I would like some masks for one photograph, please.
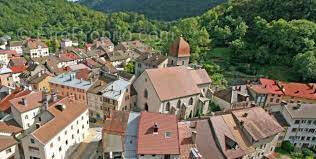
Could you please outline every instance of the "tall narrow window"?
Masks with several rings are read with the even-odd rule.
[[[193,98],[191,97],[189,101],[189,105],[193,105]]]
[[[146,88],[144,92],[144,97],[147,98],[148,98],[148,92]]]
[[[170,102],[167,102],[165,109],[166,111],[170,111]]]
[[[181,100],[179,98],[177,105],[178,110],[179,109],[181,105]]]

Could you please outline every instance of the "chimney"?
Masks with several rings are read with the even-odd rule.
[[[154,123],[153,130],[153,134],[158,134],[158,130],[159,128],[157,123]]]
[[[52,95],[52,101],[55,102],[58,100],[57,94],[56,93],[52,93],[51,97]]]
[[[196,140],[197,132],[196,131],[192,131],[191,137],[192,139],[192,143],[195,144],[196,144]]]
[[[43,108],[44,110],[48,110],[49,100],[49,95],[45,92],[43,92],[42,97],[43,104]]]

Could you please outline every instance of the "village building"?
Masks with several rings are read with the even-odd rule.
[[[248,85],[248,87],[250,91],[251,96],[253,96],[255,100],[256,104],[260,105],[261,106],[266,107],[266,109],[270,109],[271,106],[281,104],[281,101],[284,101],[288,103],[296,103],[309,104],[316,103],[316,85],[313,83],[306,84],[302,83],[289,83],[277,81],[269,79],[261,78],[260,80],[260,84],[252,85]]]
[[[263,109],[259,107],[250,108],[232,111],[231,113],[210,117],[210,123],[212,127],[214,133],[216,144],[218,148],[223,154],[224,158],[268,158],[273,153],[278,141],[279,136],[284,130],[280,124],[271,116]]]
[[[14,83],[11,75],[12,71],[9,67],[8,69],[6,65],[4,65],[4,67],[3,65],[1,69],[0,67],[0,79],[1,85],[2,85],[12,88],[14,87]]]
[[[7,65],[9,61],[9,56],[8,55],[10,51],[11,50],[0,50],[0,65]]]
[[[106,37],[100,37],[100,38],[93,41],[92,49],[99,49],[104,51],[105,52],[113,52],[114,50],[114,45],[110,39]],[[91,48],[90,49],[91,51]]]
[[[21,73],[24,73],[22,72],[26,71],[27,67],[22,65],[20,66],[14,66],[10,68],[12,70],[11,77],[12,75],[12,79],[15,85],[20,85],[20,77],[19,77]]]
[[[211,81],[205,70],[192,70],[188,69],[183,66],[178,67],[172,67],[153,69],[148,69],[143,72],[135,81],[133,85],[137,93],[137,106],[143,110],[151,112],[156,112],[172,114],[176,114],[180,118],[189,118],[199,114],[204,114],[208,113],[208,105],[209,99],[205,95],[209,88]]]
[[[8,67],[21,66],[26,66],[28,62],[27,61],[24,57],[13,57],[9,59]]]
[[[7,115],[11,113],[11,107],[10,100],[16,98],[27,95],[28,94],[32,92],[29,90],[23,90],[19,88],[18,88],[14,90],[0,101],[0,119],[1,119]]]
[[[40,72],[36,74],[35,75],[30,77],[30,78],[27,82],[32,89],[32,90],[45,91],[49,92],[51,91],[49,81],[50,81],[52,77],[49,74],[42,71],[43,72]]]
[[[212,101],[222,109],[220,110],[228,110],[233,109],[244,108],[252,106],[252,104],[256,104],[255,103],[250,95],[248,90],[247,85],[236,85],[238,86],[233,86],[225,89],[214,92],[212,97]]]
[[[147,112],[141,112],[139,122],[138,134],[137,147],[137,158],[141,159],[154,158],[174,159],[179,158],[180,153],[179,148],[178,130],[177,123],[177,118],[175,115],[163,114]]]
[[[78,64],[78,63],[83,60],[77,55],[73,53],[69,52],[65,52],[63,53],[58,54],[59,61],[58,66],[60,68],[61,68],[74,65]]]
[[[283,125],[286,130],[286,131],[282,139],[285,141],[290,141],[295,147],[306,148],[312,148],[316,147],[316,135],[315,137],[316,129],[316,115],[315,117],[316,109],[316,104],[284,103],[281,104],[283,105],[279,105],[278,110],[274,109],[277,113],[277,118],[279,122]]]
[[[135,75],[138,76],[145,71],[145,69],[162,68],[167,67],[168,63],[168,58],[162,55],[158,54],[154,54],[147,53],[149,54],[139,56],[135,61]]]
[[[70,157],[68,156],[72,153],[88,134],[89,124],[88,110],[86,105],[77,101],[67,97],[60,99],[56,99],[55,97],[48,95],[44,95],[42,100],[42,96],[38,96],[32,99],[38,101],[43,101],[43,104],[37,109],[41,110],[33,117],[34,122],[34,126],[31,127],[32,131],[26,137],[22,138],[22,144],[25,158],[31,158],[29,159],[40,158],[52,158],[65,159]]]
[[[49,81],[50,85],[51,91],[55,92],[60,96],[65,97],[70,96],[75,100],[81,103],[87,104],[86,94],[89,88],[93,85],[93,81],[91,80],[88,81],[76,78],[76,73],[74,72],[70,72],[68,73],[61,74],[59,75],[54,77]]]
[[[169,52],[168,59],[169,57],[168,64],[168,65],[173,66],[187,66],[189,65],[190,55],[190,47],[188,43],[182,38],[184,37],[180,37],[174,41],[170,47]]]
[[[19,158],[20,154],[19,155],[18,145],[17,147],[18,143],[12,136],[8,136],[0,135],[0,158],[3,159],[10,159]]]
[[[8,51],[9,50],[13,50],[17,52],[18,54],[22,55],[23,53],[23,42],[21,41],[10,41],[7,46]]]
[[[49,49],[47,45],[39,39],[29,39],[26,44],[26,46],[25,53],[29,55],[31,59],[32,58],[37,58],[42,57],[49,56]]]
[[[124,63],[125,64],[130,60],[128,56],[127,56],[121,51],[116,51],[112,52],[106,53],[104,55],[104,59],[110,62],[111,62],[112,65],[117,68],[119,67],[123,67]]]

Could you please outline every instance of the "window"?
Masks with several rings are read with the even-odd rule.
[[[77,131],[77,134],[79,134],[79,128]]]
[[[6,150],[6,152],[7,154],[12,152],[11,148],[10,148]]]
[[[193,98],[191,97],[189,101],[189,105],[193,105]]]
[[[62,149],[63,148],[59,147],[59,151],[62,151]]]
[[[148,104],[146,102],[144,107],[145,111],[148,111],[149,109]]]
[[[305,140],[305,136],[302,136],[301,139],[303,142]]]
[[[276,99],[276,103],[279,103],[280,101],[280,99]]]
[[[301,122],[299,120],[295,120],[295,124],[299,124]]]
[[[147,100],[148,96],[148,92],[146,88],[144,91],[144,96]]]
[[[73,130],[73,125],[71,125],[71,130]]]
[[[66,145],[68,145],[68,140],[65,141]]]
[[[165,109],[165,111],[170,111],[170,102],[167,102]]]
[[[273,102],[273,98],[270,98],[270,102]]]
[[[67,135],[67,129],[65,132],[65,135]]]
[[[179,109],[181,105],[181,100],[179,98],[177,105],[178,110]]]
[[[31,143],[35,143],[34,139],[30,139]]]
[[[52,144],[51,142],[50,147],[53,148],[53,143]]]
[[[60,139],[60,135],[58,138],[58,141],[60,141],[61,137]]]
[[[28,115],[27,116],[26,114],[25,119],[28,119]]]
[[[307,124],[308,122],[309,126],[312,122],[312,120],[308,120]]]
[[[83,116],[82,115],[81,120],[83,120]]]
[[[72,139],[74,139],[74,135],[72,135]]]
[[[184,61],[182,61],[182,65],[184,65]]]
[[[311,138],[312,137],[307,137],[306,139],[308,142]]]
[[[41,121],[41,117],[39,117],[38,120]]]
[[[297,128],[293,128],[292,131],[292,132],[296,132],[297,130]]]

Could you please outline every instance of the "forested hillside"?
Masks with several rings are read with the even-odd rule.
[[[224,79],[228,79],[229,83],[234,83],[235,79],[249,79],[263,76],[275,79],[293,81],[316,82],[316,22],[316,2],[311,0],[232,0],[211,9],[199,16],[182,19],[174,22],[165,22],[149,20],[143,15],[134,13],[125,13],[121,12],[108,14],[91,10],[80,5],[62,0],[0,0],[0,36],[7,33],[15,38],[21,38],[20,34],[26,34],[34,37],[39,36],[50,39],[50,45],[55,45],[51,35],[58,35],[57,37],[67,34],[75,35],[79,42],[90,41],[96,36],[108,36],[110,32],[110,38],[116,43],[120,41],[140,38],[134,35],[142,35],[144,41],[163,54],[167,54],[170,43],[178,36],[182,36],[190,43],[192,55],[191,60],[203,65],[207,70],[216,84],[223,85],[227,83]]]
[[[79,3],[100,11],[108,12],[108,13],[124,11],[140,13],[151,19],[160,20],[164,20],[168,21],[188,17],[200,15],[209,9],[227,0],[79,0]]]

